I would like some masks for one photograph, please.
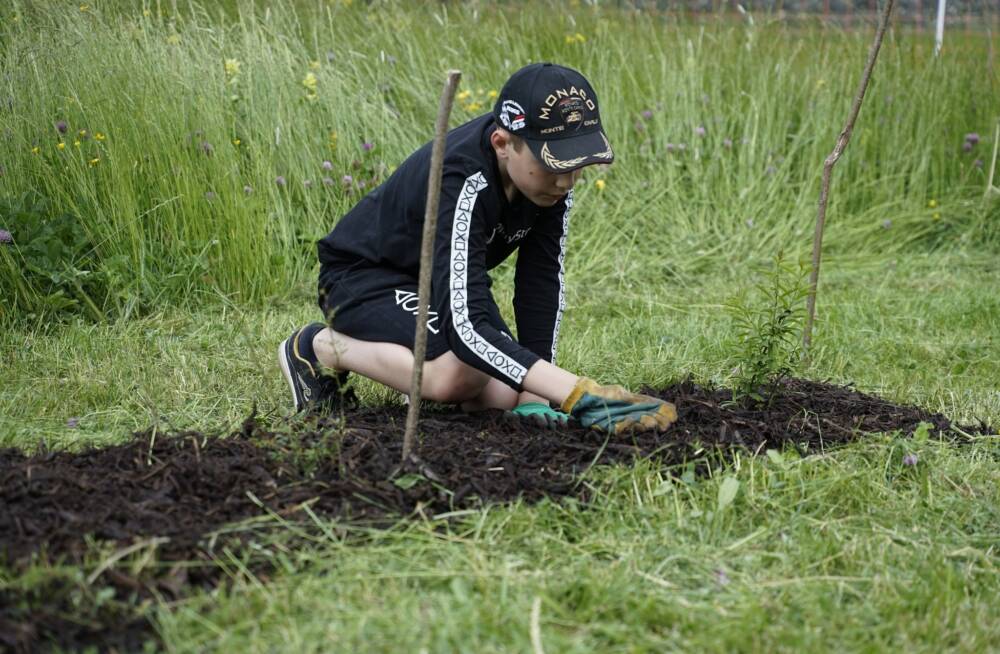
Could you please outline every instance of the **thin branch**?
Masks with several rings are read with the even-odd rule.
[[[423,367],[426,351],[428,310],[434,243],[440,194],[446,132],[455,94],[461,75],[459,70],[450,70],[442,92],[436,122],[428,182],[428,188],[422,239],[418,288],[418,310],[413,354],[414,360],[410,394],[410,399],[403,444],[402,459],[405,464],[411,453],[419,416]]]
[[[870,48],[866,65],[845,126],[839,136],[833,151],[826,159],[824,165],[814,237],[806,322],[803,334],[803,358],[808,361],[814,317],[820,265],[822,241],[826,215],[827,204],[833,167],[841,156],[849,141],[864,98],[889,20],[895,0],[886,0],[874,40]]]

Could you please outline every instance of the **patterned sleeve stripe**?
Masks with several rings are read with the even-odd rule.
[[[562,233],[560,237],[558,261],[559,265],[558,278],[559,291],[557,309],[554,323],[551,350],[551,364],[556,365],[556,354],[562,316],[565,308],[565,293],[564,264],[566,249],[566,241],[568,233],[570,213],[573,203],[573,191],[570,190],[565,200],[566,207],[563,216]]]
[[[472,352],[490,366],[519,385],[523,382],[527,369],[497,348],[477,332],[469,319],[468,298],[468,252],[472,215],[476,200],[480,191],[489,185],[481,172],[477,172],[465,180],[455,208],[452,230],[449,266],[449,276],[450,304],[453,326],[461,342]]]

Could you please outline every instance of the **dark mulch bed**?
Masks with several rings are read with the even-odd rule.
[[[221,538],[205,537],[226,525],[270,511],[291,521],[305,521],[304,502],[318,516],[381,526],[409,514],[429,517],[486,503],[570,496],[586,502],[586,486],[577,483],[588,466],[648,458],[666,466],[684,463],[703,449],[726,452],[735,448],[756,451],[793,445],[805,454],[863,437],[865,433],[898,431],[910,435],[922,421],[933,425],[932,433],[945,436],[953,427],[945,416],[887,402],[845,387],[791,379],[769,408],[752,410],[729,405],[730,391],[702,387],[688,381],[652,393],[676,403],[680,417],[671,432],[611,438],[575,427],[559,433],[507,424],[499,411],[472,415],[438,412],[424,415],[416,459],[399,468],[405,408],[362,408],[340,419],[285,421],[267,428],[251,416],[239,431],[222,438],[191,431],[166,434],[139,432],[125,445],[77,453],[55,452],[26,456],[15,450],[0,450],[0,558],[15,575],[33,561],[81,564],[97,540],[142,553],[155,546],[157,563],[131,575],[126,565],[109,565],[92,582],[58,578],[27,589],[22,579],[0,590],[0,646],[26,651],[53,644],[69,649],[92,645],[132,650],[152,635],[140,603],[151,599],[177,599],[196,587],[212,587],[225,577],[220,566],[211,564],[223,546],[240,549],[240,531]],[[964,432],[993,433],[983,425],[961,428]],[[205,566],[170,565],[171,562],[205,562]]]

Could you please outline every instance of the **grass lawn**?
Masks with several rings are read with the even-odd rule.
[[[290,399],[273,354],[291,329],[315,319],[313,244],[357,198],[428,136],[444,69],[458,65],[466,74],[453,125],[489,109],[490,92],[524,61],[551,58],[583,69],[599,92],[618,160],[609,170],[589,170],[577,190],[567,263],[567,307],[560,339],[560,366],[605,382],[661,387],[685,375],[727,386],[738,364],[728,303],[763,279],[760,269],[780,250],[793,260],[809,252],[821,164],[843,124],[871,34],[809,28],[788,31],[775,21],[697,27],[614,7],[474,4],[429,6],[325,2],[267,10],[240,3],[174,10],[96,5],[45,10],[19,0],[0,10],[0,223],[15,240],[0,247],[0,448],[78,450],[121,443],[148,426],[229,433],[255,408],[267,423],[289,413]],[[648,464],[593,469],[585,476],[592,500],[494,506],[446,521],[412,516],[379,531],[328,521],[263,522],[251,553],[274,564],[266,575],[249,573],[238,551],[220,561],[232,584],[142,606],[166,651],[642,652],[647,651],[1000,651],[1000,439],[983,435],[959,445],[883,434],[803,459],[790,452],[705,459],[708,473],[695,479]],[[1000,85],[987,57],[1000,43],[988,32],[955,32],[941,60],[932,60],[932,36],[900,29],[888,37],[853,140],[835,171],[812,361],[797,372],[945,414],[956,422],[1000,424],[1000,195],[987,193]],[[83,603],[101,596],[102,581],[87,581],[114,550],[97,544],[86,563],[0,566],[0,599],[65,578]],[[494,273],[497,301],[510,319],[512,265]],[[363,404],[400,403],[398,395],[361,379]]]

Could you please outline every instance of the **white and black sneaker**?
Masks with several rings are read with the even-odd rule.
[[[279,366],[291,389],[296,411],[314,410],[326,413],[333,413],[358,406],[358,400],[353,390],[347,386],[349,372],[345,371],[334,375],[327,374],[323,371],[312,349],[312,340],[316,334],[326,326],[321,323],[314,323],[293,332],[279,347],[278,354]]]

